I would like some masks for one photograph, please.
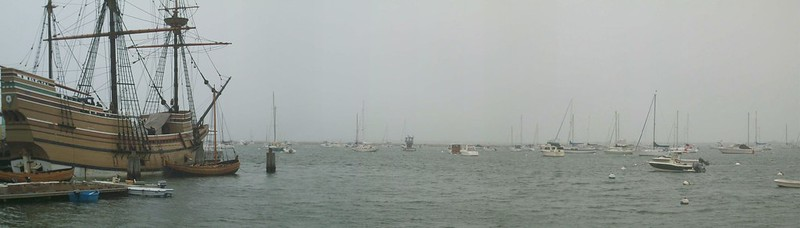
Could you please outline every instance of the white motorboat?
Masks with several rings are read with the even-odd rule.
[[[128,194],[130,195],[134,195],[150,197],[171,197],[174,193],[174,189],[156,187],[134,186],[130,186],[126,189],[128,189]]]
[[[456,155],[473,156],[479,156],[479,152],[477,150],[476,146],[470,145],[466,145],[462,147],[462,145],[460,144],[450,144],[448,147],[448,151],[452,154]]]
[[[405,151],[414,151],[418,150],[414,147],[414,137],[409,135],[407,136],[406,136],[404,140],[405,143],[406,144],[402,145],[402,150]]]
[[[466,145],[465,147],[460,150],[460,154],[466,156],[479,156],[479,152],[477,150],[475,146],[471,145]]]
[[[774,182],[780,187],[781,187],[800,188],[800,181],[796,180],[782,179],[774,179]]]
[[[543,156],[548,157],[563,157],[565,156],[565,152],[563,147],[558,143],[553,142],[549,142],[545,145],[541,149]]]
[[[660,156],[652,159],[647,163],[649,164],[658,171],[675,172],[694,172],[698,173],[706,171],[705,165],[711,164],[702,159],[694,160],[690,160],[688,159],[684,160],[680,159],[680,153],[670,153],[670,156]]]

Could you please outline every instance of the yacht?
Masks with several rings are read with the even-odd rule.
[[[564,157],[565,155],[564,147],[562,147],[559,143],[553,142],[549,142],[541,148],[542,150],[543,156],[548,157]]]

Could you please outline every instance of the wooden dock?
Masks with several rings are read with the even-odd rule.
[[[128,188],[124,185],[100,183],[94,182],[32,182],[28,183],[18,183],[0,184],[0,201],[5,202],[12,200],[18,200],[44,198],[61,197],[67,197],[69,193],[76,191],[87,190],[97,190],[101,192],[101,198],[103,193],[126,193]]]

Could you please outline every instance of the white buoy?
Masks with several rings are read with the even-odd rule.
[[[612,173],[607,177],[610,179],[614,179],[617,177]]]
[[[779,176],[783,176],[784,174],[783,173],[779,171],[777,174]]]
[[[686,181],[682,181],[684,182],[681,184],[686,185],[690,185],[690,182]]]
[[[622,166],[624,167],[621,167],[621,170],[626,170],[626,167]]]
[[[688,205],[689,203],[689,202],[688,198],[684,197],[680,202],[681,205]]]
[[[742,165],[738,162],[736,162],[735,165],[737,166]]]

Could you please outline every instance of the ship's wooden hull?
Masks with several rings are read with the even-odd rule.
[[[103,107],[93,102],[56,93],[56,85],[53,80],[10,68],[2,68],[2,110],[6,125],[6,138],[11,159],[19,158],[24,154],[29,154],[32,159],[46,161],[56,164],[102,170],[123,171],[128,169],[128,158],[134,150],[140,158],[141,171],[160,171],[166,162],[194,160],[195,152],[202,148],[202,144],[195,140],[195,133],[204,138],[209,129],[205,125],[196,132],[193,132],[192,113],[187,111],[168,113],[169,117],[158,133],[139,133],[138,140],[126,140],[121,134],[137,134],[137,131],[123,126],[135,125],[140,127],[140,123],[126,122],[131,120],[106,111]]]
[[[240,163],[237,157],[237,159],[227,161],[208,164],[196,164],[192,165],[188,164],[179,164],[169,163],[164,166],[165,173],[169,175],[176,176],[212,176],[231,175],[236,173],[240,167]]]
[[[20,182],[35,182],[58,181],[67,181],[71,180],[74,174],[74,168],[63,169],[43,172],[31,173],[20,173],[4,172],[0,172],[0,181],[13,183]]]

